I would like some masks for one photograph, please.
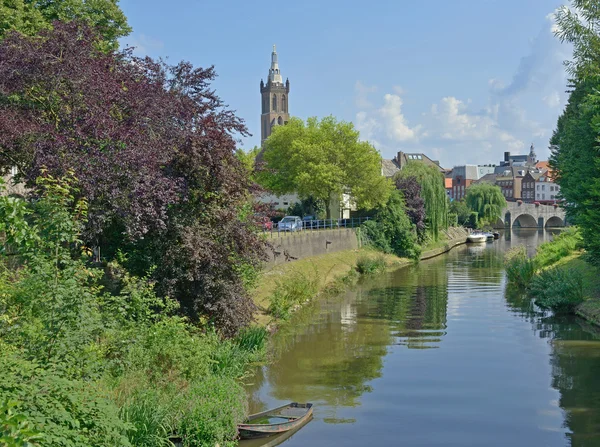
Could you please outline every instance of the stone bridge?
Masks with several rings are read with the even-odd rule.
[[[566,225],[565,218],[565,212],[560,206],[546,205],[538,205],[526,203],[508,202],[508,206],[502,212],[503,218],[498,220],[495,226],[497,228],[509,228],[513,227],[534,228],[540,228],[563,227]]]

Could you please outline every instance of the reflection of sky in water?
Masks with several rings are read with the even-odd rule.
[[[505,249],[522,244],[531,247],[550,237],[544,232],[521,230],[479,249],[463,246],[442,257],[368,280],[356,290],[343,296],[319,302],[314,311],[300,315],[274,339],[279,358],[255,378],[252,407],[256,411],[288,401],[312,401],[315,405],[315,419],[284,443],[288,447],[298,445],[325,446],[384,445],[463,446],[468,445],[527,446],[600,445],[595,433],[600,433],[600,385],[596,377],[600,367],[600,346],[589,329],[572,320],[558,319],[532,306],[530,301],[507,286],[502,267],[502,254]]]

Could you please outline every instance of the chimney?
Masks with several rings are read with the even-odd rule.
[[[510,152],[504,152],[504,160],[505,162],[509,162],[510,156]]]
[[[397,161],[400,171],[403,167],[403,156],[402,158],[403,152],[401,151],[400,150],[397,154]]]

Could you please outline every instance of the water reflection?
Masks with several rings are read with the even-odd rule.
[[[302,311],[274,339],[274,363],[260,370],[249,389],[253,412],[293,400],[315,402],[315,420],[284,442],[287,447],[308,444],[315,446],[343,445],[350,446],[403,444],[412,446],[519,445],[579,446],[600,445],[600,381],[594,373],[600,370],[600,337],[598,331],[574,318],[556,317],[539,309],[520,291],[506,285],[502,259],[503,252],[512,246],[525,244],[531,252],[538,244],[551,238],[551,233],[523,229],[501,235],[499,242],[458,248],[447,255],[366,281],[348,294],[316,303],[314,307]]]

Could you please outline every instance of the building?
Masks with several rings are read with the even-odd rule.
[[[535,183],[535,201],[542,203],[554,204],[559,200],[560,186],[555,183],[552,173],[552,171],[548,170],[541,174]]]
[[[274,126],[286,124],[289,120],[289,98],[290,84],[288,79],[283,83],[278,63],[278,57],[275,45],[273,45],[273,49],[271,57],[271,63],[266,85],[261,78],[260,89],[262,99],[261,118],[261,146],[271,133]]]
[[[542,174],[540,172],[532,170],[528,170],[523,177],[521,187],[522,185],[522,191],[521,196],[523,201],[531,203],[535,201],[535,188],[536,182]]]
[[[429,166],[433,166],[440,170],[443,174],[447,171],[439,165],[439,161],[430,159],[429,157],[422,153],[405,153],[400,150],[393,159],[382,159],[382,175],[386,177],[392,177],[406,166],[410,162],[418,162],[423,163]]]
[[[486,175],[494,172],[495,167],[491,165],[462,165],[453,167],[451,173],[452,185],[449,197],[454,200],[461,200],[466,194],[466,190],[470,185]]]
[[[289,80],[283,83],[278,61],[278,56],[274,44],[271,56],[271,62],[266,85],[261,78],[260,84],[261,100],[261,146],[271,133],[274,126],[286,124],[289,120],[289,95],[290,87]],[[272,194],[263,194],[257,199],[261,202],[270,204],[272,209],[285,210],[300,201],[297,194],[286,194],[281,196],[277,196]],[[257,157],[257,161],[262,161],[262,151]]]

